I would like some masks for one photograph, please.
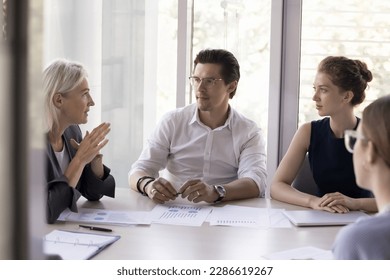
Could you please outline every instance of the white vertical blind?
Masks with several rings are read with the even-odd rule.
[[[88,124],[81,126],[82,130],[90,130],[100,124],[101,120],[101,110],[102,104],[101,100],[102,62],[102,0],[44,0],[44,55],[43,59],[45,68],[53,59],[62,58],[78,61],[82,63],[86,68],[89,76],[88,80],[92,96],[95,102],[95,105],[89,114],[89,119]]]

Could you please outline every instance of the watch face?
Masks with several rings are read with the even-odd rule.
[[[214,187],[216,191],[217,192],[219,197],[213,202],[215,203],[220,202],[225,196],[226,195],[226,191],[224,187],[225,186],[219,185],[214,185]]]
[[[224,187],[220,185],[217,185],[216,188],[218,193],[220,197],[224,197],[226,193],[226,191]]]

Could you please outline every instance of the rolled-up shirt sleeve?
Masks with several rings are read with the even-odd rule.
[[[132,166],[130,171],[129,176],[136,171],[141,170],[145,172],[154,177],[158,177],[160,171],[166,167],[170,150],[172,130],[173,123],[169,121],[170,115],[168,112],[159,122],[151,136],[148,140],[146,145],[138,159]]]
[[[239,161],[238,178],[251,178],[257,185],[259,189],[259,196],[264,197],[266,192],[267,186],[266,155],[265,140],[263,136],[262,132],[258,127],[253,127],[250,132],[247,136],[247,140],[241,147]]]

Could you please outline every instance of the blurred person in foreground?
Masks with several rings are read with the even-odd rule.
[[[366,218],[361,218],[356,222],[341,229],[336,238],[333,248],[333,254],[336,259],[343,259],[390,260],[390,95],[379,98],[364,109],[361,122],[358,127],[357,131],[349,130],[345,131],[345,143],[346,147],[353,155],[353,161],[357,184],[363,188],[372,191],[375,197],[379,212],[373,216]]]

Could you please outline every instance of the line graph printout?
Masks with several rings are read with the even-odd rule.
[[[243,227],[266,228],[288,228],[292,226],[288,219],[283,215],[283,209],[276,209],[260,208],[250,207],[231,205],[226,205],[222,207],[215,207],[210,215],[209,214],[208,221],[211,226],[228,226]]]
[[[152,223],[168,224],[173,225],[201,226],[211,211],[212,207],[205,206],[183,205],[177,204],[179,205],[156,205],[151,212]]]
[[[269,218],[267,210],[258,208],[230,205],[226,205],[222,207],[214,207],[212,214],[209,216],[209,220],[210,226],[218,226],[216,225],[225,226],[248,227],[256,227],[254,228],[262,227],[269,228]]]

